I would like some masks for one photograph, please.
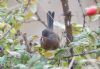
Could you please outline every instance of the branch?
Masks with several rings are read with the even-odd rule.
[[[31,53],[31,51],[32,53],[31,48],[27,39],[27,34],[25,32],[23,35],[23,39],[24,39],[27,51],[27,52]]]
[[[72,56],[68,56],[63,58],[69,58],[74,56],[78,56],[83,55],[95,53],[99,51],[100,51],[100,50],[92,50],[92,51],[79,54],[75,54]]]
[[[32,0],[28,0],[28,2],[24,10],[24,13],[26,11],[31,1]]]
[[[97,5],[98,1],[96,0],[94,0]]]
[[[66,35],[67,46],[69,46],[69,43],[73,41],[72,26],[71,21],[71,16],[72,16],[70,11],[69,10],[68,0],[61,0],[62,5],[65,18],[64,19],[65,23],[65,27]],[[71,48],[70,51],[71,55],[73,55],[73,48]],[[68,63],[70,63],[70,59],[69,58]],[[70,68],[73,69],[73,67]]]
[[[0,40],[6,37],[10,32],[10,30],[15,26],[11,26],[11,28],[5,33],[4,34],[0,39]]]
[[[79,5],[81,9],[83,17],[83,28],[84,28],[86,23],[84,10],[83,11],[82,5],[80,1],[81,0],[78,0]]]
[[[40,21],[47,29],[47,26],[43,20],[42,22],[42,20],[38,14],[37,12],[36,15],[38,19],[38,21]]]
[[[68,46],[70,42],[73,41],[72,29],[71,18],[71,12],[69,11],[68,0],[61,0],[64,14],[65,18],[64,19],[65,23],[65,27],[66,29],[65,30],[67,35],[66,38],[67,44]]]
[[[73,57],[69,65],[68,69],[71,69],[74,63],[75,59],[75,57]]]

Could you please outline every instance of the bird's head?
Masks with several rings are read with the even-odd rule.
[[[44,29],[42,32],[42,36],[47,37],[52,33],[52,31],[48,29]]]

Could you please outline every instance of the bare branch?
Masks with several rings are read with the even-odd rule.
[[[86,22],[85,18],[85,14],[81,3],[80,0],[78,0],[79,5],[81,9],[83,17],[83,29],[85,26]]]
[[[31,48],[27,39],[27,34],[25,32],[23,35],[23,39],[24,39],[27,51],[27,52],[31,53]]]
[[[11,28],[5,33],[4,34],[0,39],[0,40],[7,36],[10,32],[10,30],[15,26],[11,26]]]
[[[38,21],[40,21],[47,29],[47,26],[43,20],[42,22],[42,20],[38,14],[37,12],[36,15],[38,19]]]

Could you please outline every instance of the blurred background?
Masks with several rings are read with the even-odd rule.
[[[39,0],[37,7],[38,15],[40,16],[41,20],[45,22],[46,23],[47,23],[46,12],[47,14],[48,10],[56,12],[55,13],[55,19],[54,20],[62,24],[64,23],[63,18],[64,18],[62,10],[62,6],[60,0]],[[41,32],[45,27],[41,22],[37,21],[30,21],[32,22],[25,23],[22,25],[21,30],[22,32],[26,32],[28,35],[29,36],[34,35],[32,34],[36,35],[41,36]],[[70,10],[71,11],[73,16],[72,17],[72,23],[79,23],[83,24],[83,19],[82,12],[79,5],[78,0],[69,0],[69,4]],[[89,22],[89,20],[86,20],[87,24],[87,26],[91,28],[93,30],[94,30],[98,27],[100,26],[100,19],[94,22]],[[87,7],[92,5],[96,3],[93,2],[96,0],[81,0],[81,5],[82,3],[83,10]],[[9,8],[16,6],[17,4],[16,0],[9,0]],[[60,31],[60,29],[55,27],[57,33],[61,32]]]

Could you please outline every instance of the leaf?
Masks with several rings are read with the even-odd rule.
[[[68,67],[68,62],[64,61],[63,64],[64,67]]]
[[[34,4],[30,6],[30,9],[33,14],[35,14],[37,11],[37,4]]]
[[[24,21],[24,17],[19,15],[18,15],[14,17],[17,19],[15,20],[22,22]]]
[[[7,6],[7,0],[0,0],[0,7],[2,8],[6,8]]]
[[[12,35],[12,36],[16,34],[18,32],[14,29],[16,28],[12,28],[10,31],[10,35]]]
[[[32,39],[34,40],[39,38],[40,37],[36,35],[32,35]]]
[[[95,32],[99,37],[100,34],[100,28],[98,28]]]
[[[4,55],[3,57],[0,57],[0,64],[5,64],[7,59],[8,58]]]
[[[14,17],[13,16],[11,20],[10,21],[11,25],[14,24],[12,25],[16,24],[16,21]]]
[[[55,59],[57,59],[58,60],[63,58],[65,53],[65,49],[59,49],[61,50],[57,50],[57,52],[55,54]]]
[[[21,23],[15,23],[14,26],[14,28],[16,31],[20,29],[21,25]]]
[[[99,19],[100,18],[100,14],[96,14],[98,15],[95,15],[91,17],[91,21],[93,21],[93,22]]]
[[[44,64],[40,63],[35,64],[33,67],[29,68],[31,69],[43,69]]]
[[[56,52],[52,51],[46,51],[45,53],[44,51],[44,56],[47,58],[53,58],[54,57],[54,53]]]
[[[37,2],[37,0],[31,0],[31,4],[36,4]]]
[[[35,57],[37,56],[35,55],[31,56],[33,57],[28,61],[28,66],[31,67],[32,66],[39,61],[40,57],[40,56]]]
[[[83,29],[83,25],[75,23],[72,23],[72,31],[74,35],[80,34],[81,33]]]
[[[24,0],[24,4],[27,5],[28,4],[28,0]]]
[[[98,61],[100,61],[100,56],[99,56],[95,59]]]
[[[33,14],[30,10],[24,17],[25,20],[28,20],[32,18]]]

